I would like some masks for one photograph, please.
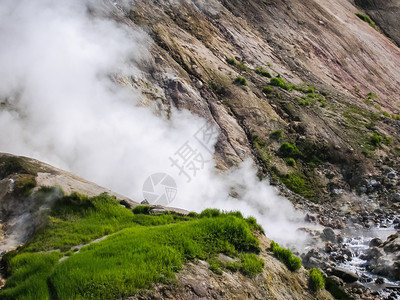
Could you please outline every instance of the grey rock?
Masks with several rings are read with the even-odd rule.
[[[362,193],[366,193],[367,192],[367,188],[364,184],[363,186],[360,186],[359,191]]]
[[[382,240],[378,238],[375,238],[371,240],[369,244],[369,247],[378,247],[383,244],[383,241]]]
[[[328,227],[325,227],[323,231],[323,235],[321,237],[323,240],[328,241],[334,243],[336,242],[336,237],[335,233],[332,228]]]
[[[332,275],[334,275],[340,278],[345,282],[348,283],[352,283],[357,281],[358,279],[358,275],[350,271],[343,268],[337,267],[336,267],[332,269]]]
[[[147,199],[144,199],[143,202],[142,200],[140,204],[145,205],[149,205],[149,203]]]
[[[332,276],[328,276],[328,278],[335,282],[338,286],[343,286],[344,284],[343,280],[340,278],[334,275],[330,275]]]
[[[381,248],[375,247],[373,247],[369,249],[367,253],[369,261],[370,260],[375,260],[385,255],[385,251]]]
[[[400,193],[395,193],[391,195],[393,196],[392,197],[394,201],[399,202],[400,202]]]

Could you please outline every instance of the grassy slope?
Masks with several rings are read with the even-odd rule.
[[[196,258],[209,259],[222,252],[232,256],[240,256],[259,251],[258,241],[252,234],[251,230],[260,229],[253,218],[244,219],[240,213],[221,213],[216,210],[206,210],[201,215],[193,214],[189,217],[170,214],[155,216],[134,213],[130,210],[121,206],[114,198],[106,195],[90,198],[76,193],[59,199],[51,212],[44,216],[43,225],[30,242],[16,251],[9,252],[4,258],[9,275],[5,288],[0,293],[0,299],[49,299],[51,295],[58,299],[112,299],[132,295],[142,288],[147,288],[156,282],[173,282],[175,272],[179,271],[185,261]],[[261,271],[258,256],[246,256],[240,269],[249,274]],[[70,250],[75,245],[86,243],[107,235],[106,239],[87,245],[78,252]],[[45,193],[54,193],[53,189],[47,189]],[[62,257],[68,258],[60,261]]]

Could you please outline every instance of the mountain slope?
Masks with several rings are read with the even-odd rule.
[[[187,109],[217,124],[223,133],[216,147],[216,158],[221,168],[226,168],[250,156],[256,156],[264,171],[296,193],[314,200],[328,199],[333,189],[355,190],[360,187],[367,174],[376,175],[377,180],[383,176],[382,167],[399,167],[399,73],[400,49],[383,34],[355,16],[359,10],[347,0],[330,1],[244,1],[174,2],[165,1],[145,2],[137,1],[133,8],[121,13],[150,33],[154,43],[152,50],[154,60],[150,66],[143,66],[146,80],[164,88],[167,98],[153,97],[165,104]],[[288,167],[278,150],[283,142],[295,143],[303,154],[293,166]],[[257,72],[257,68],[270,73],[272,77],[281,76],[290,86],[274,87],[268,78]],[[248,80],[246,87],[233,83],[238,75]],[[283,137],[275,139],[269,135],[278,129]],[[391,192],[381,196],[391,201]],[[372,140],[375,132],[379,137],[377,143]],[[376,160],[385,162],[376,167]]]

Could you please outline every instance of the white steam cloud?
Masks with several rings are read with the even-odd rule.
[[[263,226],[268,236],[282,243],[298,243],[305,240],[296,229],[302,226],[302,215],[296,211],[288,200],[278,196],[276,191],[265,182],[258,180],[250,161],[223,174],[217,174],[211,155],[194,140],[192,135],[205,125],[203,120],[186,111],[173,111],[170,120],[152,114],[150,109],[138,106],[142,94],[116,84],[111,75],[119,74],[141,76],[136,63],[149,58],[149,41],[144,33],[105,17],[104,8],[113,8],[107,1],[83,0],[56,1],[50,0],[3,0],[0,9],[0,114],[0,151],[37,158],[70,171],[136,200],[142,200],[142,186],[145,179],[153,173],[164,172],[171,174],[178,184],[177,199],[170,205],[198,211],[211,206],[227,210],[241,210],[244,214],[255,216]],[[185,175],[179,176],[179,169],[171,165],[171,159],[186,141],[208,160],[188,184]],[[101,7],[102,11],[92,12],[95,7]],[[204,1],[196,1],[199,6]]]

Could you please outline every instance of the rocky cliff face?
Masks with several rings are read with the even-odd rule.
[[[398,45],[400,45],[400,32],[399,34],[400,24],[399,16],[400,10],[400,2],[397,0],[386,1],[372,0],[355,0],[356,5],[366,10],[368,13],[379,26],[385,34],[387,34]]]
[[[272,177],[273,182],[280,182],[296,193],[318,202],[348,192],[365,194],[365,180],[373,179],[383,183],[387,168],[398,169],[399,129],[398,112],[399,102],[399,67],[400,50],[386,36],[355,16],[359,9],[347,1],[210,1],[205,4],[201,1],[172,1],[136,2],[132,8],[121,12],[121,20],[132,22],[148,31],[154,42],[152,49],[154,60],[144,67],[145,75],[141,80],[155,83],[166,91],[165,97],[150,96],[161,104],[185,108],[217,124],[223,133],[216,147],[216,159],[223,170],[247,157],[256,157],[262,170]],[[296,145],[301,154],[293,158],[279,151],[284,141]],[[378,189],[381,196],[389,202],[393,201],[392,195],[398,190],[395,183],[385,187],[385,191]],[[279,87],[271,86],[266,71],[273,77],[281,76],[288,85]],[[233,83],[237,76],[245,77],[247,86]],[[143,89],[144,83],[139,80],[132,84]]]

